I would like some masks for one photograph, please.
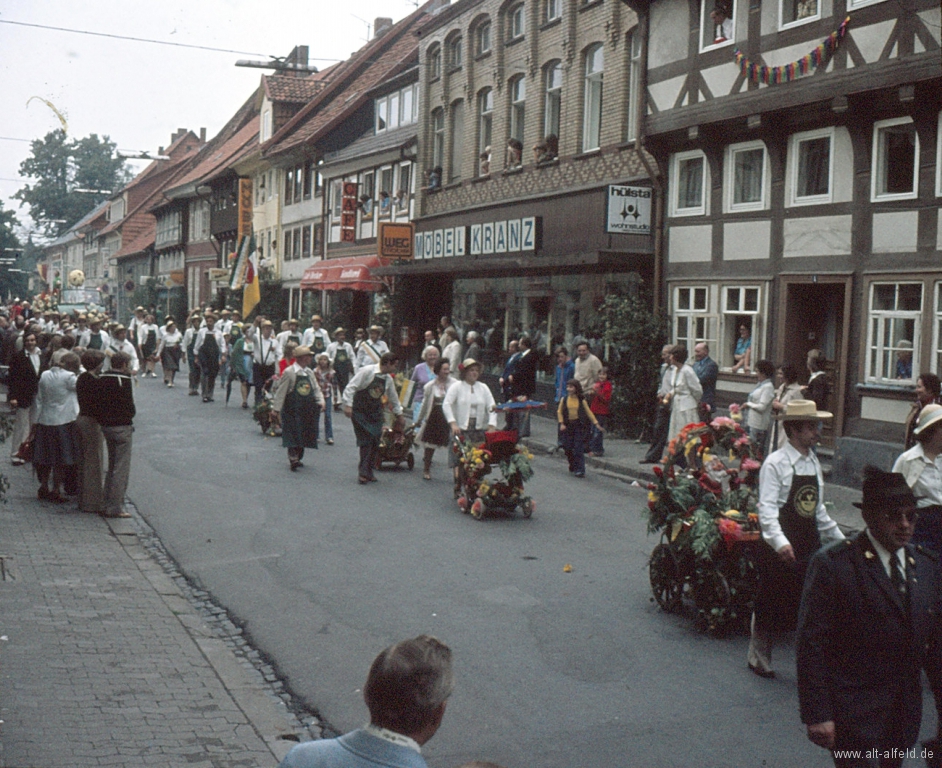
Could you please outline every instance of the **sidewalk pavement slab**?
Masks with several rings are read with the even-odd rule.
[[[278,763],[296,740],[300,723],[255,670],[239,659],[202,619],[174,582],[139,543],[134,520],[104,518],[78,512],[74,503],[60,505],[38,501],[30,465],[2,469],[11,482],[6,504],[0,505],[0,768],[158,765],[164,767],[267,768]]]

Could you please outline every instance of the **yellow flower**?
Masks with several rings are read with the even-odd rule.
[[[652,491],[649,491],[648,495],[648,499],[650,502],[657,503],[659,499],[659,496]]]
[[[738,517],[741,513],[735,509],[727,509],[723,514],[724,516],[729,517]]]

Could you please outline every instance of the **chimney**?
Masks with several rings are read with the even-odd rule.
[[[374,21],[374,39],[378,38],[392,27],[393,23],[392,18],[384,17],[377,17]]]
[[[161,156],[164,154],[164,147],[162,146],[158,148],[158,155]]]
[[[200,143],[205,143],[206,139],[206,129],[205,127],[201,127],[199,131],[199,137]]]

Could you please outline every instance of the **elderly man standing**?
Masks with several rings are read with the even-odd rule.
[[[584,393],[591,393],[595,384],[599,378],[599,373],[603,366],[598,357],[591,353],[588,342],[583,341],[576,345],[576,357],[574,361],[574,377],[580,384]]]
[[[851,768],[894,768],[902,765],[905,752],[916,744],[922,717],[921,669],[926,672],[935,700],[937,713],[942,723],[942,581],[937,558],[910,543],[917,515],[917,500],[902,475],[865,467],[861,510],[867,528],[852,539],[818,552],[811,561],[801,602],[797,648],[797,678],[801,719],[812,742],[831,751],[836,766]],[[939,765],[939,737],[923,747],[934,752],[932,758],[924,754],[927,765]],[[857,758],[847,754],[846,749],[857,752]]]
[[[715,408],[716,389],[719,371],[718,364],[709,356],[709,348],[706,342],[698,342],[694,348],[694,356],[695,360],[692,366],[701,384],[702,392],[698,407],[699,417],[708,424],[712,419]]]
[[[281,768],[427,768],[420,748],[433,737],[441,725],[448,699],[453,689],[452,655],[449,646],[432,636],[422,635],[395,644],[382,651],[373,662],[363,689],[363,696],[370,714],[370,723],[338,738],[305,742],[292,748],[281,764]]]
[[[672,380],[671,351],[674,346],[669,344],[663,346],[661,351],[662,363],[660,367],[660,382],[657,392],[655,419],[652,429],[652,442],[641,464],[652,464],[660,462],[664,449],[667,444],[670,422],[671,407],[669,395],[672,389]]]
[[[774,678],[771,657],[776,634],[795,630],[805,575],[810,560],[820,547],[823,540],[843,540],[844,536],[826,510],[823,501],[823,483],[821,466],[813,450],[820,439],[819,422],[832,417],[831,413],[817,410],[813,401],[791,400],[781,418],[788,440],[784,447],[768,455],[760,470],[758,514],[764,544],[757,553],[756,562],[759,578],[747,658],[748,668],[761,677]]]
[[[322,327],[322,317],[316,314],[311,317],[311,326],[305,330],[302,336],[301,344],[310,348],[316,359],[317,355],[326,352],[330,354],[328,350],[331,343],[331,340],[327,330]]]
[[[398,354],[387,352],[380,357],[379,365],[365,365],[358,370],[343,392],[343,410],[345,415],[352,420],[360,456],[358,474],[358,483],[375,482],[374,467],[384,423],[384,408],[389,407],[402,420],[402,410],[393,378],[399,363]]]

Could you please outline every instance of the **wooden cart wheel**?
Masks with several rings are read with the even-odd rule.
[[[474,518],[479,520],[483,518],[485,510],[485,507],[482,499],[478,498],[473,503],[471,506],[470,511],[471,514]]]
[[[415,459],[413,454],[410,451],[407,455],[406,461],[408,469],[411,471],[414,469],[415,463]]]
[[[701,621],[709,631],[718,631],[723,629],[729,617],[729,611],[732,601],[732,597],[726,577],[717,570],[701,570],[694,576],[693,591],[693,597]]]
[[[680,607],[683,590],[683,585],[675,555],[667,543],[661,543],[653,550],[649,560],[649,577],[654,598],[660,607],[667,612],[674,612]]]

